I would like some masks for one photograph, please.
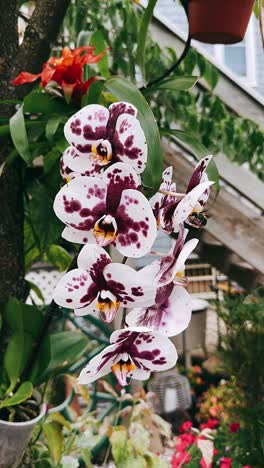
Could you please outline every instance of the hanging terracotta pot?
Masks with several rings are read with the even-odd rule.
[[[243,40],[250,18],[254,4],[254,0],[189,0],[188,8],[189,24],[191,38],[195,39],[202,42],[214,44],[232,44]]]

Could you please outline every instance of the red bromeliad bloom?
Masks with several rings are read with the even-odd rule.
[[[231,468],[232,464],[232,458],[228,457],[224,457],[220,459],[220,468]]]
[[[12,82],[13,85],[20,85],[33,82],[40,78],[42,87],[45,88],[50,81],[57,83],[62,90],[67,101],[72,97],[77,101],[86,93],[89,86],[92,82],[96,80],[95,76],[86,81],[83,81],[83,69],[85,64],[93,64],[99,62],[106,52],[104,51],[97,55],[94,54],[95,49],[92,45],[87,47],[80,47],[72,50],[68,47],[64,47],[62,51],[61,57],[51,57],[48,61],[43,64],[42,72],[38,74],[33,74],[26,72],[21,72]]]

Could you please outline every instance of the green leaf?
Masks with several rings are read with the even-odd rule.
[[[51,117],[50,118],[47,123],[46,128],[46,137],[49,141],[53,141],[52,140],[57,131],[60,124],[64,118],[64,115],[55,115]]]
[[[46,380],[50,376],[63,372],[83,354],[87,347],[88,341],[86,337],[82,333],[75,331],[68,331],[64,332],[61,332],[48,335],[43,341],[30,379],[34,384],[39,384]]]
[[[28,137],[27,136],[25,123],[23,111],[23,106],[21,106],[15,114],[11,117],[9,125],[10,125],[10,131],[13,143],[17,151],[27,164],[31,164],[32,160],[32,156],[29,149]]]
[[[47,252],[48,261],[52,263],[58,270],[62,272],[67,270],[70,265],[72,261],[72,257],[62,246],[52,244],[49,248]]]
[[[11,298],[6,305],[3,314],[3,318],[6,324],[10,327],[13,332],[19,331],[23,331],[29,334],[34,338],[38,335],[42,327],[43,321],[43,315],[40,310],[36,307],[32,305],[28,305],[20,302],[15,298]]]
[[[41,253],[45,252],[50,245],[57,241],[61,233],[62,227],[60,222],[55,215],[53,209],[53,200],[45,186],[37,181],[29,188],[28,193],[30,194],[30,198],[27,202],[28,219],[33,231],[35,243]]]
[[[63,446],[63,440],[62,425],[55,421],[50,421],[52,422],[47,422],[43,424],[42,429],[47,440],[48,446],[53,459],[56,465],[56,467],[58,463],[62,454]]]
[[[51,97],[46,93],[35,91],[34,90],[26,96],[24,100],[24,113],[37,114],[41,113],[48,115],[55,114],[60,115],[69,113],[69,108],[63,99],[55,97]]]
[[[56,163],[57,161],[61,156],[61,153],[56,147],[52,149],[52,150],[45,154],[44,161],[44,173],[47,174],[49,173]]]
[[[45,299],[39,287],[35,284],[29,281],[27,281],[27,282],[29,286],[30,290],[34,291],[34,292],[38,298],[42,301],[43,305],[45,303]]]
[[[159,132],[155,118],[146,100],[138,89],[126,79],[119,77],[112,77],[105,84],[106,88],[118,99],[121,101],[127,101],[134,105],[138,110],[137,118],[138,118],[143,129],[146,139],[148,150],[148,162],[142,178],[145,185],[149,187],[154,191],[157,191],[160,185],[161,178],[163,167],[163,160],[160,142],[160,137]]]
[[[85,31],[83,30],[79,32],[77,39],[77,47],[79,47],[88,46],[90,42],[91,32],[89,31]]]
[[[147,39],[148,28],[150,23],[157,0],[149,0],[147,7],[144,12],[139,30],[138,39],[137,57],[137,61],[140,67],[143,76],[145,79],[145,50]]]
[[[10,397],[0,402],[0,408],[18,405],[19,404],[31,397],[33,390],[33,386],[31,382],[30,381],[26,381],[21,384],[16,392]]]
[[[95,47],[95,54],[99,54],[100,53],[106,49],[106,46],[103,34],[101,30],[98,30],[92,34],[90,41],[91,42],[89,43]],[[109,78],[110,74],[109,69],[108,58],[107,53],[106,53],[97,64],[99,70],[101,75],[105,78]]]
[[[157,89],[165,89],[172,90],[187,91],[191,89],[197,82],[198,81],[198,77],[194,76],[181,76],[171,79],[165,80],[156,85],[153,85],[152,87],[144,89],[144,94],[150,92],[152,92]]]
[[[23,363],[24,349],[24,334],[20,331],[18,331],[13,334],[9,340],[4,356],[4,367],[9,377],[10,385],[7,391],[8,393],[13,389],[16,384],[22,370]]]
[[[204,76],[212,91],[216,86],[217,84],[219,79],[219,75],[217,70],[214,66],[207,62],[206,63],[206,69],[204,75]]]
[[[179,142],[184,144],[190,150],[193,155],[200,159],[210,154],[209,150],[203,145],[192,135],[180,130],[162,128],[160,130],[162,135],[172,136]],[[219,178],[219,173],[216,165],[213,159],[212,159],[208,166],[207,170],[207,174],[209,179],[214,182],[214,187],[217,195],[220,189]]]
[[[104,86],[104,81],[102,80],[93,82],[90,86],[89,86],[87,94],[82,98],[82,107],[84,107],[86,105],[99,103],[100,95],[101,97],[102,90]]]

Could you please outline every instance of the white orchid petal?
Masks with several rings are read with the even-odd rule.
[[[116,218],[118,226],[118,231],[116,240],[113,244],[122,255],[136,258],[143,256],[150,251],[156,237],[157,232],[156,221],[148,201],[144,195],[138,191],[129,189],[123,191],[121,198],[120,204],[116,213]]]
[[[70,118],[65,125],[64,132],[66,138],[70,145],[74,146],[76,150],[79,154],[87,154],[91,149],[91,145],[95,142],[105,139],[106,133],[106,127],[109,116],[109,111],[104,107],[96,104],[92,104],[84,107]]]
[[[78,269],[73,269],[64,275],[60,280],[55,289],[53,297],[54,301],[61,306],[70,308],[75,309],[84,307],[91,303],[95,298],[97,294],[97,289],[95,284],[89,273],[84,270]]]

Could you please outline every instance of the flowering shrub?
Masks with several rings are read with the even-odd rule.
[[[240,427],[239,423],[235,422],[229,425],[224,423],[220,425],[219,421],[210,419],[205,423],[200,425],[198,430],[192,427],[191,421],[186,421],[180,428],[180,433],[175,440],[175,451],[172,457],[171,464],[172,468],[177,468],[183,466],[187,468],[194,468],[198,467],[205,468],[211,468],[215,467],[226,468],[250,468],[250,465],[246,465],[242,462],[243,456],[243,452],[246,452],[246,447],[241,446],[240,433],[239,435]]]

